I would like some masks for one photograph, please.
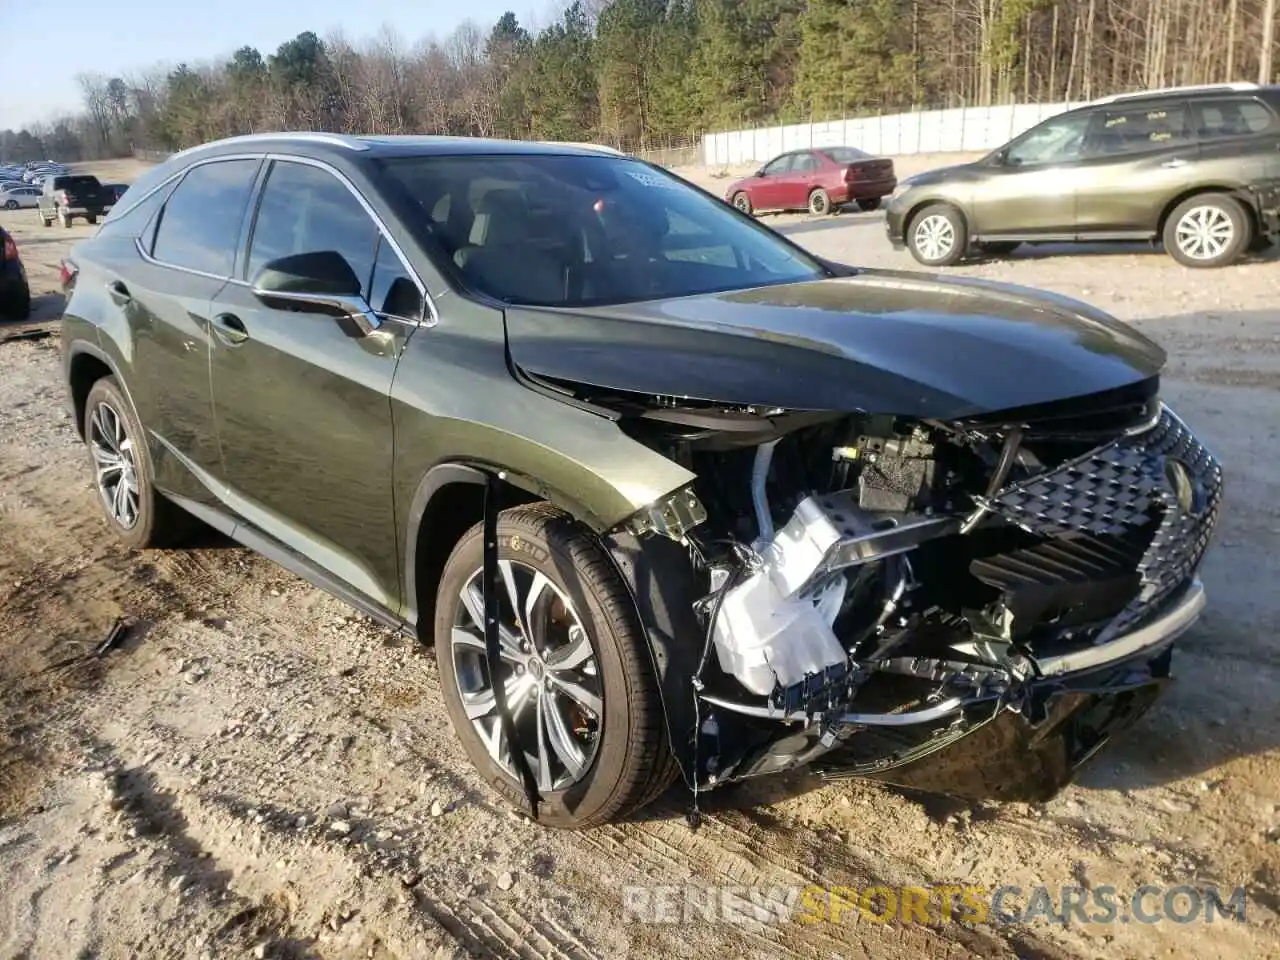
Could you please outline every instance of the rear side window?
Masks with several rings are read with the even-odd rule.
[[[1198,101],[1193,106],[1193,115],[1195,119],[1197,136],[1202,140],[1210,140],[1252,135],[1272,131],[1275,126],[1275,116],[1269,109],[1257,100],[1246,98]]]
[[[379,232],[376,224],[353,193],[331,173],[311,165],[277,160],[272,167],[263,190],[251,241],[247,278],[251,281],[268,261],[293,254],[334,251],[344,256],[362,282],[362,293],[368,296]]]
[[[99,235],[113,235],[117,234],[140,237],[145,251],[151,255],[158,212],[172,191],[176,181],[161,187],[126,209],[117,206],[121,211],[120,215],[110,216],[99,231]]]
[[[1090,155],[1099,156],[1139,153],[1188,142],[1192,139],[1186,103],[1179,101],[1159,105],[1149,104],[1128,107],[1118,106],[1101,111],[1090,134]]]
[[[795,172],[811,172],[819,169],[819,161],[814,155],[810,154],[797,155],[792,169]]]
[[[231,275],[244,211],[260,161],[255,159],[208,162],[192,168],[182,179],[163,208],[156,233],[152,254],[158,261],[223,277]]]

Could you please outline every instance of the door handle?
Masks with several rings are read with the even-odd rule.
[[[106,288],[112,300],[118,305],[123,306],[132,300],[131,295],[126,285],[118,279],[107,282]]]
[[[1182,158],[1175,158],[1165,161],[1160,165],[1164,168],[1178,168],[1186,165],[1187,161]]]
[[[212,318],[211,325],[214,332],[224,343],[234,346],[242,343],[249,339],[249,335],[242,321],[235,315],[228,313],[220,313]]]

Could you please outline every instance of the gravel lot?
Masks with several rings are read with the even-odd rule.
[[[715,794],[701,830],[684,824],[685,797],[675,790],[646,820],[578,835],[549,832],[510,816],[469,768],[448,727],[432,656],[246,551],[213,539],[194,551],[127,555],[99,521],[87,460],[64,412],[56,339],[0,342],[0,874],[0,955],[7,957],[659,957],[1259,957],[1280,955],[1280,658],[1273,639],[1280,624],[1280,484],[1273,473],[1280,405],[1280,264],[1261,259],[1215,273],[1186,270],[1156,251],[1039,248],[956,272],[1058,290],[1104,307],[1162,341],[1171,355],[1165,394],[1226,464],[1229,507],[1204,571],[1211,608],[1181,644],[1172,692],[1061,796],[1043,807],[928,803],[874,783],[823,786],[802,775]],[[1143,884],[1245,887],[1246,922],[878,924],[850,913],[840,924],[623,923],[624,884],[783,885],[1114,885],[1122,901]],[[817,219],[790,215],[768,221],[820,254],[870,266],[912,267],[915,261],[888,248],[877,213]],[[90,227],[41,229],[33,211],[0,214],[0,224],[15,231],[39,298],[36,321],[57,319],[56,263]],[[92,653],[119,616],[132,623],[124,643],[99,658]],[[900,172],[951,158],[905,158]],[[704,172],[691,174],[719,193],[725,182]]]

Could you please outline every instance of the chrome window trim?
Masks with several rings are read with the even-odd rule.
[[[353,195],[377,227],[381,239],[388,243],[400,261],[406,275],[412,279],[419,291],[423,301],[423,315],[419,318],[395,318],[426,327],[434,327],[439,321],[439,314],[424,282],[392,235],[385,222],[347,176],[326,162],[314,158],[278,152],[248,154],[228,154],[198,159],[165,179],[120,213],[122,217],[174,180],[183,177],[198,166],[216,162],[239,160],[253,160],[295,162],[321,169],[333,176]],[[219,275],[157,259],[145,250],[140,237],[135,239],[135,246],[140,256],[150,264],[210,279],[220,280],[246,288],[251,286],[250,282],[228,275]]]

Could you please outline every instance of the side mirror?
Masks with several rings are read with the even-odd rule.
[[[351,322],[360,335],[367,335],[380,327],[381,321],[361,293],[361,282],[346,259],[336,251],[329,250],[292,255],[275,259],[264,265],[252,283],[252,293],[268,307],[322,314]]]

